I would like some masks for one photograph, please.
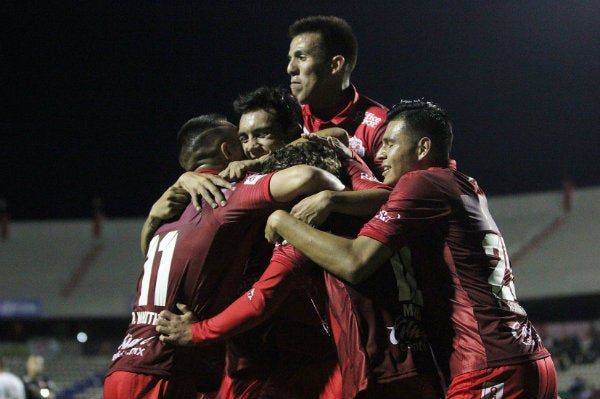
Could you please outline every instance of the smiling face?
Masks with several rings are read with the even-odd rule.
[[[282,127],[273,114],[261,109],[241,114],[239,125],[239,137],[245,154],[248,159],[255,159],[283,147],[286,143],[284,139],[284,134]]]
[[[413,170],[420,169],[418,150],[418,141],[411,137],[407,124],[403,119],[390,121],[382,140],[382,146],[377,154],[377,158],[382,160],[383,174],[383,183],[393,187],[403,175]]]
[[[321,37],[319,33],[307,32],[296,36],[291,40],[288,58],[287,73],[291,76],[290,87],[291,91],[300,103],[313,105],[318,103],[321,98],[327,98],[329,80],[331,76],[331,61],[326,55],[321,44]]]

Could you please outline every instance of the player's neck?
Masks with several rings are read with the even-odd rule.
[[[354,92],[349,85],[347,88],[337,92],[326,100],[328,101],[313,105],[313,104],[310,105],[311,113],[321,120],[330,120],[341,112],[346,107],[353,97]]]

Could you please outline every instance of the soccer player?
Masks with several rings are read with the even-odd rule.
[[[139,279],[132,317],[125,339],[114,354],[105,380],[104,397],[108,399],[133,398],[197,398],[197,391],[210,393],[216,390],[222,379],[224,354],[222,345],[203,348],[184,348],[167,345],[160,341],[154,327],[160,311],[165,309],[175,311],[177,302],[186,302],[197,319],[203,319],[217,314],[235,299],[250,255],[258,248],[268,247],[261,234],[267,216],[275,209],[289,206],[296,198],[325,189],[340,190],[344,188],[340,181],[330,173],[314,167],[299,165],[282,171],[261,175],[254,174],[235,184],[235,191],[225,191],[229,206],[214,209],[207,205],[197,208],[192,204],[188,205],[178,219],[160,226],[150,242],[144,269]],[[225,168],[229,161],[243,159],[243,153],[237,132],[237,127],[218,115],[211,114],[191,119],[183,125],[178,135],[180,149],[179,162],[184,169],[201,173],[216,173]]]
[[[351,74],[357,62],[358,48],[357,40],[349,24],[343,19],[333,16],[310,16],[295,21],[289,28],[290,45],[288,56],[287,72],[290,76],[290,89],[302,106],[304,132],[310,133],[332,127],[342,127],[349,135],[349,147],[361,156],[378,178],[382,177],[381,163],[375,156],[381,145],[381,139],[384,133],[387,108],[369,98],[359,94],[351,81]]]
[[[505,399],[554,399],[557,395],[556,373],[550,356],[524,310],[517,301],[512,272],[503,239],[489,212],[485,195],[474,179],[459,172],[449,158],[452,139],[452,128],[445,111],[433,103],[418,100],[402,102],[387,114],[388,124],[378,156],[384,169],[384,183],[395,185],[388,201],[354,239],[339,237],[313,228],[282,211],[276,211],[269,218],[265,235],[271,241],[284,239],[328,271],[353,284],[359,284],[381,268],[390,259],[394,266],[398,287],[407,292],[418,289],[423,300],[423,313],[429,339],[436,355],[451,380],[447,395],[449,399],[472,399],[486,397],[501,397]]]

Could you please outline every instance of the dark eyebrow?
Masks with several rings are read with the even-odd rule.
[[[306,50],[295,50],[293,54],[293,56],[297,57],[297,56],[309,54]]]
[[[274,127],[264,127],[262,128],[258,128],[252,131],[252,134],[256,135],[263,134],[272,134],[274,130]]]

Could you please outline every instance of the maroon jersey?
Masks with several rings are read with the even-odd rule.
[[[349,135],[349,147],[362,157],[378,179],[381,179],[382,175],[381,161],[376,159],[376,155],[382,144],[382,138],[385,132],[387,108],[367,97],[358,94],[355,87],[351,86],[354,94],[352,99],[343,110],[330,120],[326,121],[317,118],[312,112],[309,105],[306,104],[302,105],[302,109],[304,121],[304,132],[312,133],[326,128],[337,127],[345,129]]]
[[[396,252],[392,259],[396,273],[402,273],[397,285],[402,289],[412,290],[410,282],[416,280],[421,290],[429,338],[439,359],[452,376],[480,369],[521,363],[550,356],[516,298],[512,272],[503,239],[489,212],[485,195],[473,179],[451,168],[431,168],[408,173],[399,180],[388,201],[360,233],[386,244]]]
[[[236,184],[236,191],[225,193],[228,198],[227,206],[214,209],[204,203],[199,211],[191,204],[186,208],[178,220],[160,227],[151,241],[143,271],[139,279],[131,321],[124,340],[113,357],[108,374],[117,370],[154,375],[166,378],[194,373],[201,377],[199,389],[206,390],[217,387],[222,377],[224,353],[221,347],[189,348],[166,345],[159,341],[155,326],[159,312],[166,309],[177,313],[176,302],[185,303],[200,320],[210,317],[221,311],[236,298],[246,263],[253,248],[264,243],[264,227],[268,216],[272,211],[285,205],[273,201],[269,192],[269,184],[272,174],[264,175],[253,174]]]
[[[431,380],[437,380],[437,370],[425,332],[425,328],[422,318],[422,305],[419,294],[416,290],[404,292],[396,280],[397,268],[390,262],[381,267],[365,281],[359,284],[350,284],[326,272],[325,281],[330,299],[330,309],[335,339],[341,368],[344,397],[353,397],[357,392],[368,389],[371,383],[385,384],[420,375],[429,375]],[[339,215],[334,215],[329,221],[331,233],[352,237],[356,235],[365,220],[357,218],[350,218]],[[416,391],[413,397],[417,398],[421,397]],[[442,382],[438,385],[441,393]]]

